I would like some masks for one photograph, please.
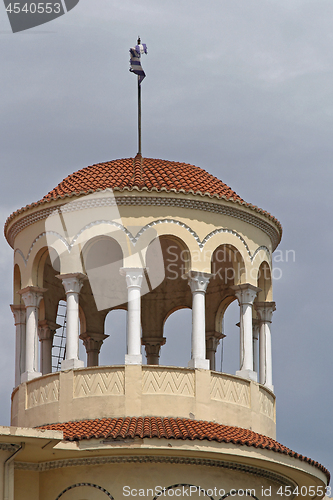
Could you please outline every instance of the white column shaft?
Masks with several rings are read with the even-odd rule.
[[[206,359],[205,331],[205,291],[194,291],[192,297],[192,359]]]
[[[241,353],[242,361],[241,370],[253,370],[253,344],[252,321],[252,304],[243,304],[242,309],[243,321],[241,322],[241,326],[243,323],[243,332],[241,332],[243,337],[243,352]]]
[[[141,356],[141,296],[140,287],[132,286],[128,288],[128,302],[127,325],[127,354],[131,356]]]
[[[194,271],[189,272],[189,284],[192,294],[192,326],[191,349],[191,359],[188,366],[194,368],[209,369],[209,361],[206,357],[206,338],[205,315],[205,296],[210,277],[208,274]]]
[[[126,279],[128,297],[127,314],[127,353],[125,356],[125,364],[142,364],[141,345],[141,287],[144,274],[144,270],[141,268],[122,268],[120,272]]]
[[[78,360],[78,353],[79,331],[79,293],[75,292],[67,292],[67,306],[66,329],[66,360],[72,359],[74,360]]]
[[[15,332],[15,387],[21,383],[21,376],[25,369],[25,362],[26,350],[25,346],[26,324],[26,316],[25,307],[22,305],[12,305],[10,306],[14,316]]]
[[[256,381],[257,381],[257,375],[253,368],[253,337],[252,306],[259,289],[251,284],[241,284],[233,287],[240,306],[240,370],[236,372],[237,375]]]
[[[261,384],[265,384],[266,380],[266,339],[265,324],[261,323],[260,327],[259,336],[259,383]]]
[[[25,370],[28,372],[38,371],[38,341],[37,336],[38,314],[38,308],[34,306],[26,306],[26,347],[25,366]]]
[[[61,364],[61,369],[64,370],[84,367],[84,362],[79,359],[79,294],[83,285],[83,281],[87,277],[80,273],[71,273],[73,274],[59,275],[57,277],[62,280],[66,295],[66,300],[67,304],[66,311],[66,358]]]

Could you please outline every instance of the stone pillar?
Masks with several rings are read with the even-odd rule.
[[[87,367],[98,366],[99,364],[99,355],[101,347],[105,339],[110,336],[100,333],[90,333],[86,332],[80,335],[80,339],[82,340],[86,350],[87,354]]]
[[[70,274],[58,275],[57,277],[62,280],[66,295],[67,302],[66,325],[66,357],[61,364],[61,370],[66,370],[84,367],[84,362],[79,359],[79,294],[86,276],[81,273],[72,273]]]
[[[43,320],[38,322],[38,336],[41,343],[40,362],[40,368],[43,375],[50,373],[52,373],[52,351],[53,337],[55,333],[56,329],[61,326],[46,320]]]
[[[253,303],[257,294],[260,289],[250,284],[241,284],[230,287],[234,290],[240,306],[240,370],[236,372],[236,375],[252,380],[257,381],[257,375],[253,369],[253,343],[252,320],[252,309]]]
[[[272,359],[271,336],[271,327],[272,315],[276,308],[275,302],[257,302],[255,306],[259,320],[259,373],[260,375],[259,382],[274,392],[274,388],[272,382]]]
[[[209,360],[206,359],[206,345],[205,322],[205,295],[211,274],[190,271],[188,277],[192,295],[192,340],[191,359],[188,365],[189,367],[194,368],[209,369]]]
[[[209,360],[210,364],[210,370],[216,371],[216,351],[219,344],[220,340],[224,338],[226,335],[215,331],[213,332],[206,332],[206,358]]]
[[[142,364],[141,345],[141,287],[144,274],[144,270],[141,268],[120,268],[120,273],[125,276],[127,285],[128,295],[127,322],[127,353],[125,356],[125,364]]]
[[[42,375],[38,370],[38,308],[41,300],[46,289],[30,286],[29,286],[17,292],[22,296],[26,309],[26,335],[25,358],[25,370],[21,376],[21,382],[26,382]]]
[[[160,350],[162,345],[166,344],[166,338],[162,338],[161,337],[157,338],[148,338],[142,339],[142,343],[145,347],[146,354],[147,360],[147,365],[159,365]]]
[[[253,325],[253,371],[257,373],[258,376],[259,370],[259,354],[258,350],[259,330],[259,320],[254,318],[252,323]]]
[[[25,355],[26,347],[25,349],[26,331],[26,311],[24,305],[11,305],[11,310],[14,316],[14,323],[16,328],[15,347],[15,388],[21,383],[21,376],[25,371]]]

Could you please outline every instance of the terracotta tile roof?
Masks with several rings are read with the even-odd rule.
[[[107,418],[91,420],[76,421],[46,425],[39,427],[41,429],[63,431],[65,440],[72,441],[96,438],[112,439],[123,438],[159,438],[189,440],[204,440],[230,443],[269,450],[296,458],[308,463],[318,468],[330,479],[330,474],[327,469],[317,462],[295,452],[286,447],[269,437],[254,432],[250,430],[206,421],[199,421],[181,418],[141,417],[129,417],[125,418]]]
[[[39,201],[30,204],[14,212],[7,218],[4,229],[6,235],[10,222],[18,215],[32,208],[42,205],[51,201],[95,192],[99,190],[112,189],[116,191],[136,190],[154,192],[171,192],[199,194],[205,196],[220,198],[245,206],[267,218],[276,225],[281,239],[282,229],[280,222],[268,212],[256,206],[246,202],[223,182],[203,169],[186,163],[147,158],[138,155],[134,158],[119,159],[86,167],[68,176]]]
[[[134,158],[115,160],[86,167],[68,176],[43,198],[43,200],[55,199],[74,194],[87,193],[92,191],[118,188],[119,189],[133,188],[153,190],[180,191],[214,195],[235,200],[243,201],[233,190],[221,181],[201,168],[185,163],[146,158],[138,155]]]

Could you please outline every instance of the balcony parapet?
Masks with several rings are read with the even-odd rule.
[[[159,366],[125,365],[127,366],[103,366],[63,371],[43,376],[22,384],[16,388],[12,396],[12,426],[33,427],[46,424],[76,420],[139,416],[152,416],[189,418],[248,428],[256,432],[275,438],[275,395],[263,386],[250,380],[228,374],[206,370]]]

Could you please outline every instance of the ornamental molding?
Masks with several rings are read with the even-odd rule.
[[[227,461],[210,459],[172,456],[155,456],[141,455],[139,456],[114,456],[59,460],[39,463],[21,462],[15,462],[14,466],[16,470],[24,470],[40,472],[69,467],[104,465],[111,464],[123,464],[127,463],[136,464],[143,463],[147,464],[154,463],[164,464],[189,465],[215,467],[244,472],[253,475],[268,479],[283,485],[294,486],[293,482],[282,475],[256,467],[244,464]]]
[[[197,233],[188,225],[178,220],[167,218],[169,219],[160,219],[153,221],[142,227],[136,235],[134,235],[124,226],[114,221],[104,220],[98,220],[88,224],[85,226],[75,235],[69,244],[62,235],[53,231],[47,231],[39,234],[34,240],[28,252],[26,258],[20,249],[15,249],[14,255],[16,252],[21,256],[26,266],[32,251],[36,243],[43,237],[49,235],[53,235],[62,241],[68,252],[70,253],[80,235],[86,230],[99,225],[110,225],[124,232],[135,247],[141,235],[149,229],[159,224],[175,224],[187,230],[195,239],[199,247],[200,251],[202,251],[207,241],[217,234],[231,234],[239,239],[242,243],[252,263],[260,251],[263,251],[267,253],[269,262],[271,260],[270,251],[266,246],[259,246],[252,255],[251,252],[244,238],[240,234],[233,230],[222,228],[217,229],[207,234],[203,240],[201,241]]]
[[[112,196],[104,198],[97,198],[86,200],[80,200],[42,209],[34,212],[21,218],[10,227],[6,235],[9,244],[13,247],[16,236],[25,228],[34,223],[47,218],[50,216],[59,214],[60,208],[62,213],[66,213],[91,208],[110,206],[161,206],[185,208],[221,214],[236,218],[252,225],[260,229],[268,235],[271,239],[274,251],[281,239],[281,233],[274,224],[264,220],[258,216],[241,209],[222,204],[198,200],[191,200],[180,198],[137,196]]]
[[[0,451],[16,452],[21,448],[21,445],[8,443],[0,443]]]
[[[105,493],[106,496],[111,499],[114,500],[114,498],[107,490],[100,486],[92,483],[77,483],[68,487],[59,494],[56,498],[56,500],[59,500],[66,492],[78,487],[91,487],[99,490],[104,493]]]

